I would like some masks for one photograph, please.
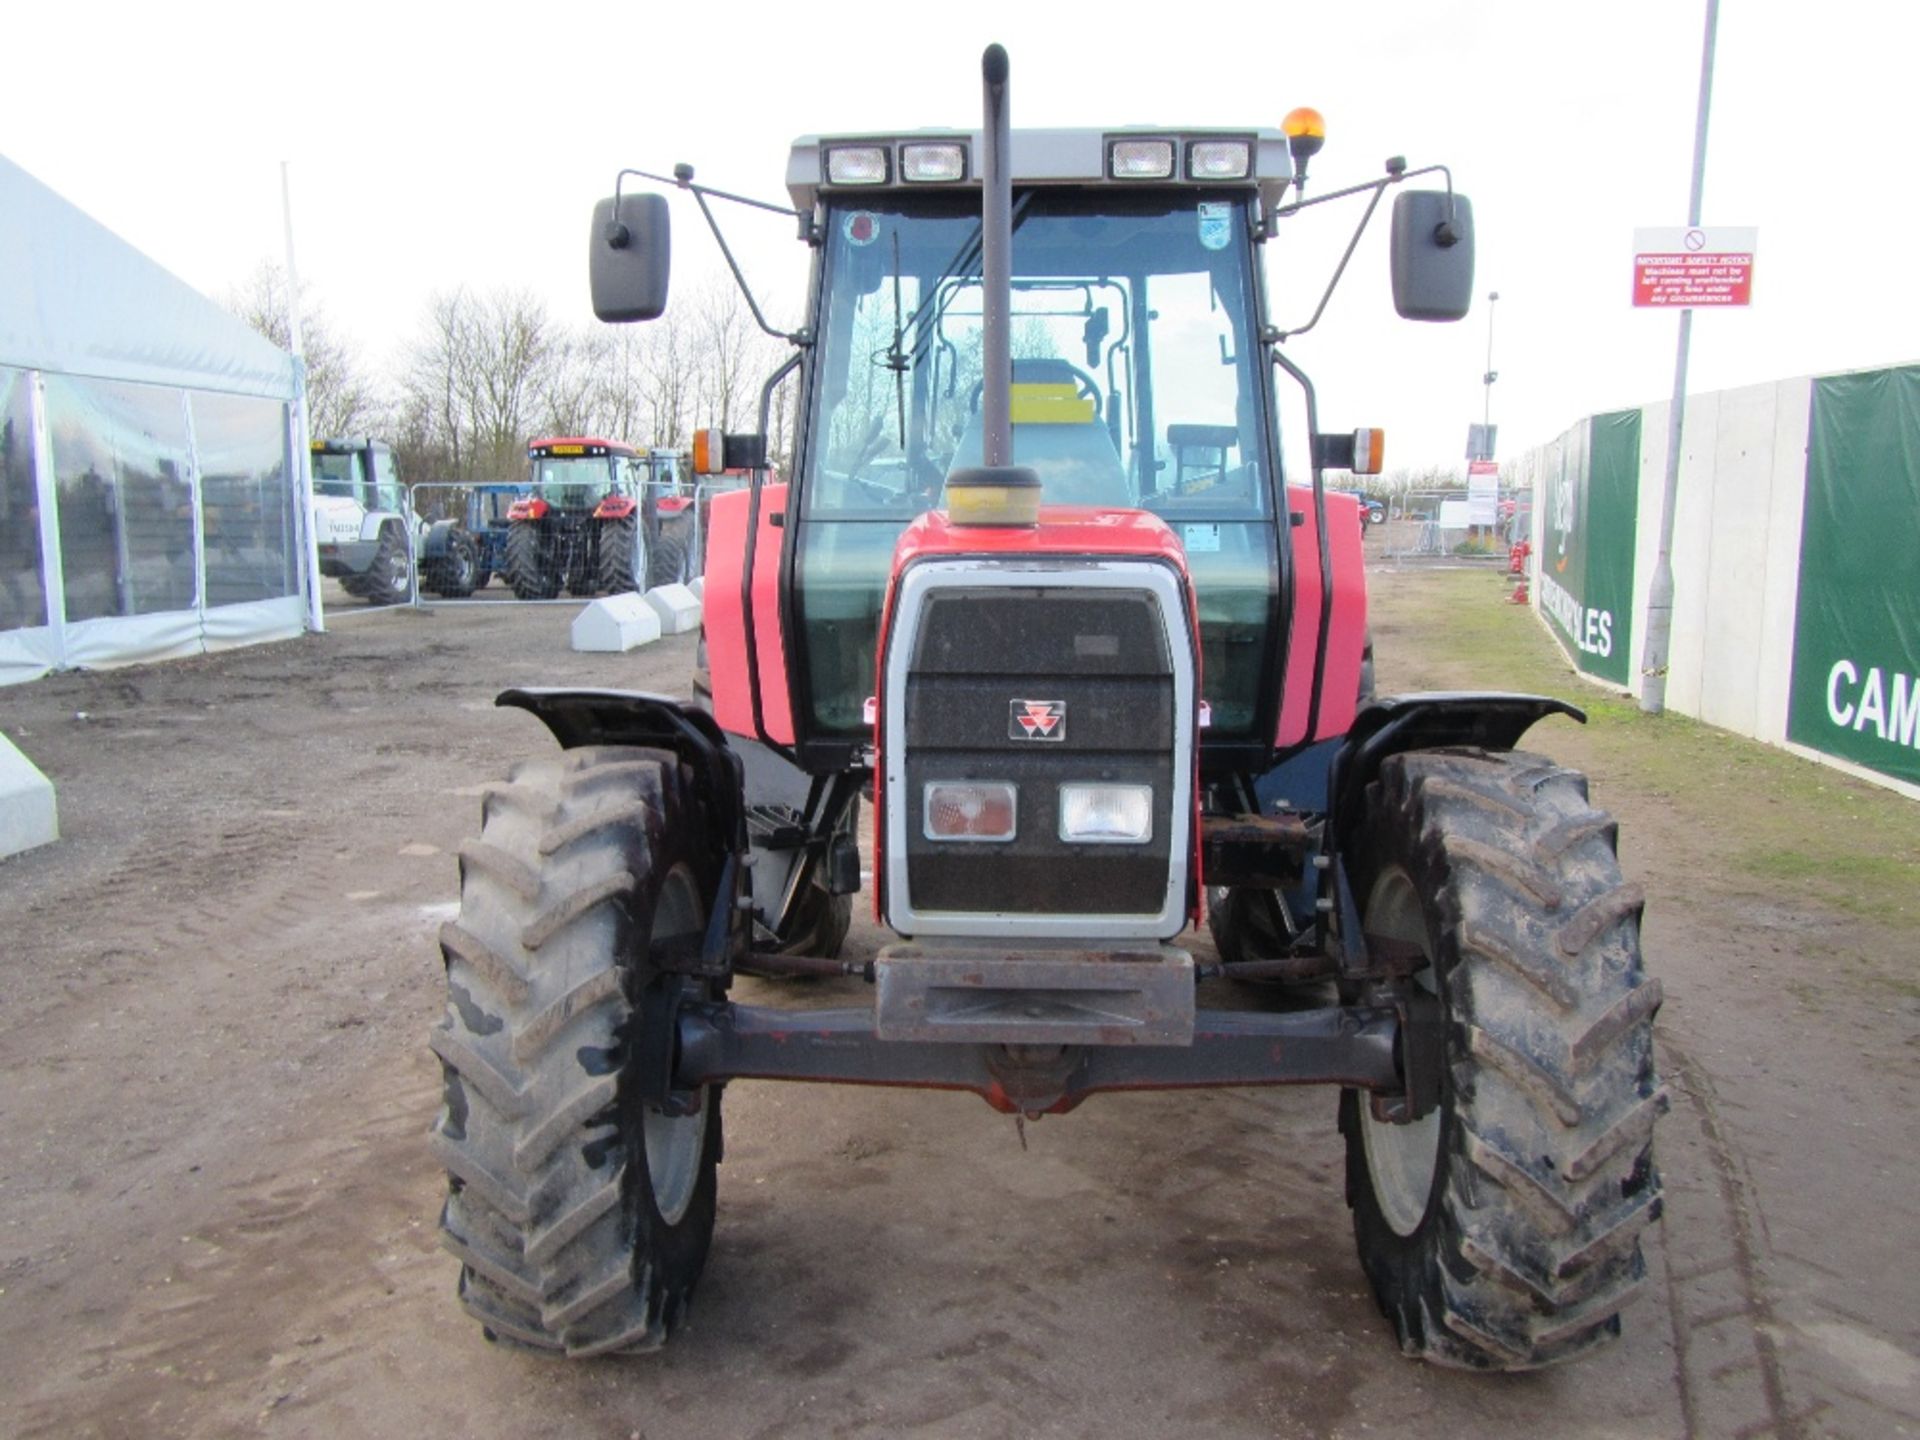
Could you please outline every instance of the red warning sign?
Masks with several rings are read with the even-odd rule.
[[[1635,307],[1666,308],[1748,306],[1751,300],[1757,229],[1752,227],[1685,227],[1635,230],[1634,301]]]

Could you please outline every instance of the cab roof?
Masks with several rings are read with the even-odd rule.
[[[536,438],[528,442],[528,454],[567,454],[637,456],[640,452],[630,445],[601,437],[587,436],[557,436]]]
[[[1268,214],[1277,208],[1294,172],[1286,138],[1280,129],[1269,127],[1244,128],[1127,126],[1112,128],[1015,129],[1010,133],[1012,182],[1016,186],[1109,187],[1134,190],[1164,188],[1256,190]],[[857,134],[805,135],[792,142],[786,180],[794,208],[808,215],[823,196],[847,197],[860,193],[968,189],[978,191],[982,135],[978,130],[923,129]],[[1116,140],[1172,140],[1178,158],[1171,177],[1157,179],[1111,178],[1110,157]],[[1248,174],[1238,179],[1187,179],[1188,148],[1197,141],[1249,141],[1252,160]],[[958,180],[904,181],[900,150],[909,144],[964,144],[966,164]],[[885,182],[836,185],[827,177],[827,152],[840,146],[885,146],[891,155]]]

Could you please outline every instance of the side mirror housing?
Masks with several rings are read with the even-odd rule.
[[[589,246],[589,272],[593,311],[600,320],[614,323],[651,320],[663,314],[667,303],[670,267],[670,228],[667,200],[659,194],[637,193],[602,200],[595,207]]]
[[[1391,274],[1395,308],[1403,318],[1427,321],[1455,321],[1464,317],[1471,307],[1474,275],[1474,237],[1471,204],[1464,194],[1414,190],[1397,195],[1392,215]]]

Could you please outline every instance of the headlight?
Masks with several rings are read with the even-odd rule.
[[[845,185],[886,184],[889,174],[887,148],[883,146],[840,146],[829,149],[827,156],[827,173],[830,183]]]
[[[1117,140],[1111,143],[1109,154],[1109,172],[1112,179],[1167,179],[1174,175],[1174,142],[1167,139]]]
[[[965,178],[966,147],[957,143],[916,143],[904,145],[901,151],[901,167],[902,179],[909,182],[957,181]]]
[[[928,840],[949,841],[1008,842],[1016,837],[1016,787],[1009,783],[969,781],[928,781],[924,790],[924,834]]]
[[[1059,787],[1059,838],[1067,843],[1143,844],[1151,839],[1153,792],[1150,785],[1116,785],[1075,783]]]
[[[1195,180],[1243,180],[1249,173],[1250,147],[1247,141],[1195,141],[1188,146],[1188,178]]]

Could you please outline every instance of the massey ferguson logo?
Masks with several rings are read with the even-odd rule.
[[[1038,741],[1064,741],[1066,734],[1065,718],[1066,709],[1064,701],[1040,701],[1015,699],[1010,702],[1009,735],[1011,739]]]

